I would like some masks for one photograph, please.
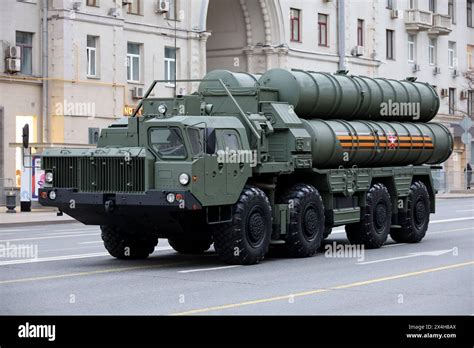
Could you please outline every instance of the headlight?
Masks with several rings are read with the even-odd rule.
[[[168,195],[167,193],[166,199],[168,202],[169,203],[174,203],[175,199],[175,194],[173,193],[169,193]]]
[[[183,173],[179,175],[179,182],[183,185],[187,185],[189,183],[190,179],[189,175],[185,173]]]
[[[50,191],[49,193],[49,197],[51,200],[55,200],[56,198],[56,192],[54,191]]]
[[[46,172],[45,175],[45,181],[48,183],[52,183],[53,181],[53,173],[51,172]]]
[[[163,104],[162,104],[158,106],[158,112],[161,114],[166,114],[167,110],[167,106]]]

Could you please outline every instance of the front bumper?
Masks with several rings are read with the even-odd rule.
[[[155,223],[165,218],[171,214],[188,211],[197,211],[203,209],[201,204],[189,191],[148,191],[142,194],[132,193],[95,193],[79,192],[75,189],[53,188],[43,188],[39,189],[38,200],[41,205],[46,206],[56,207],[65,213],[86,224],[91,224],[96,225],[100,224],[119,223],[123,220],[130,222],[138,218],[141,222],[148,221]],[[166,198],[169,193],[173,193],[178,198],[173,203],[169,203]],[[51,190],[56,193],[55,199],[49,199]]]

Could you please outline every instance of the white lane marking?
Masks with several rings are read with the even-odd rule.
[[[473,217],[469,217],[450,219],[436,220],[430,221],[430,224],[443,223],[448,222],[461,221],[468,220],[472,220],[474,219],[474,215]],[[332,234],[336,234],[345,233],[345,230],[339,229],[332,231]],[[448,231],[443,231],[437,232],[439,231],[433,232],[427,232],[430,234],[438,233],[442,233],[452,231],[458,231],[456,230],[446,230]]]
[[[470,227],[472,228],[467,228],[455,229],[442,231],[428,232],[429,235],[436,234],[444,233],[449,232],[464,231],[469,230],[474,231],[474,227]]]
[[[89,241],[87,242],[80,242],[77,244],[90,244],[99,243],[103,243],[103,241]]]
[[[396,257],[384,259],[375,260],[371,261],[361,262],[355,263],[358,265],[363,265],[377,263],[390,261],[409,258],[421,256],[438,256],[443,255],[449,253],[453,251],[453,249],[447,249],[443,250],[439,250],[424,252],[411,253],[407,255]]]
[[[456,212],[474,212],[474,209],[467,209],[465,210],[456,210]]]
[[[340,229],[341,228],[333,230],[331,234],[336,234],[345,233],[345,229],[344,228]]]
[[[68,232],[69,232],[73,233],[78,231],[82,231],[86,232],[95,230],[99,231],[100,230],[96,227],[97,228],[88,228],[70,229],[52,230],[51,232],[44,230],[24,229],[11,229],[1,230],[0,235],[4,235],[11,234],[11,232],[26,232],[43,234],[44,233],[53,235],[54,234],[64,234]]]
[[[4,240],[0,240],[0,242],[8,242],[17,241],[36,240],[50,239],[59,238],[69,238],[74,237],[91,236],[95,236],[98,234],[96,233],[91,233],[87,234],[69,235],[49,236],[45,237],[27,238],[10,239]]]
[[[449,222],[457,221],[472,220],[474,219],[474,217],[466,217],[462,218],[447,219],[439,220],[435,220],[430,222],[430,224],[442,223]]]
[[[44,258],[26,259],[15,260],[5,261],[0,262],[0,266],[8,265],[21,264],[33,263],[53,261],[69,260],[87,258],[97,257],[110,256],[107,252],[103,252],[99,253],[82,254],[74,255],[69,255],[49,257]]]
[[[0,235],[3,235],[5,231],[6,232],[18,232],[31,231],[31,229],[5,229],[0,232]]]
[[[178,271],[178,273],[191,273],[196,272],[211,271],[225,269],[240,267],[242,266],[240,265],[233,265],[229,266],[215,267],[210,268],[196,269],[186,270]]]
[[[389,247],[393,247],[400,246],[408,244],[409,243],[396,243],[398,244],[393,244],[383,245],[382,247],[384,248]]]
[[[82,232],[66,233],[65,232],[56,234],[43,234],[35,236],[37,237],[46,237],[50,236],[55,237],[69,236],[73,236],[90,235],[90,234],[91,231],[88,232],[86,231]],[[96,232],[95,234],[97,235],[100,233]]]
[[[46,253],[58,251],[75,250],[88,249],[102,247],[102,245],[97,245],[95,246],[88,246],[76,247],[66,248],[48,249],[44,250],[42,249],[40,250],[41,254]]]
[[[73,250],[84,249],[93,248],[102,247],[102,245],[98,245],[94,246],[87,246],[66,248],[50,249],[45,250],[41,250],[41,254],[42,253],[57,251]],[[172,250],[172,248],[170,247],[158,247],[154,250],[157,251]],[[99,243],[104,243],[102,242],[96,242]]]
[[[0,261],[0,266],[20,264],[36,263],[41,262],[60,261],[77,259],[88,258],[110,256],[108,252],[101,252],[99,253],[80,254],[74,255],[68,255],[48,257],[39,258],[31,259],[24,259],[4,261]],[[169,247],[159,247],[154,251],[159,251],[170,250],[173,248]]]
[[[162,246],[164,247],[159,247],[155,248],[155,251],[160,251],[173,250],[173,248],[169,246]]]

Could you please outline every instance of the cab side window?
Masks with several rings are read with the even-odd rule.
[[[222,134],[224,145],[225,150],[232,151],[236,151],[241,149],[238,133],[232,130],[224,130]]]

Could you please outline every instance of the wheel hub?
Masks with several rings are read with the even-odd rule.
[[[380,201],[376,206],[374,213],[375,213],[375,220],[374,218],[375,226],[377,231],[382,231],[385,227],[385,226],[387,219],[387,209],[384,203]]]
[[[263,216],[260,211],[255,211],[251,213],[248,219],[247,232],[248,241],[251,245],[255,247],[259,245],[263,241],[265,233],[265,221]]]
[[[419,226],[423,224],[425,220],[426,214],[426,207],[423,201],[421,200],[422,199],[418,200],[414,207],[415,209],[414,216],[416,225]]]
[[[314,208],[311,207],[306,210],[304,215],[303,218],[303,233],[305,238],[307,239],[311,239],[317,234],[318,226],[318,217],[317,213]]]

